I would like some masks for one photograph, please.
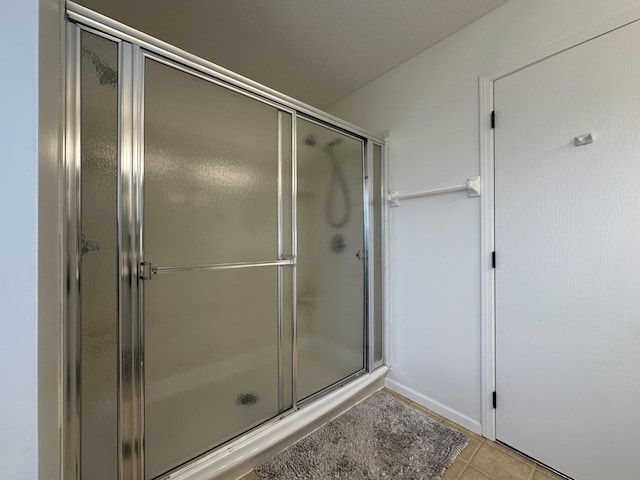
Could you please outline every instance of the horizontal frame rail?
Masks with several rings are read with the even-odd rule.
[[[351,132],[369,139],[379,144],[384,144],[384,139],[366,131],[359,127],[327,113],[317,108],[295,99],[206,60],[148,35],[92,10],[70,0],[66,0],[66,9],[67,15],[70,19],[112,34],[124,40],[138,45],[144,49],[208,74],[220,79],[230,84],[278,103],[345,129]]]

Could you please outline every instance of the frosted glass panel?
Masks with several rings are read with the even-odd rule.
[[[382,190],[383,186],[382,177],[383,168],[382,161],[382,147],[378,145],[373,145],[372,193],[371,198],[371,216],[373,224],[373,254],[370,258],[370,264],[373,269],[373,291],[370,300],[373,304],[374,361],[380,361],[383,357],[383,267],[382,237],[383,215],[383,203]]]
[[[117,477],[117,286],[117,167],[118,85],[118,47],[116,43],[90,33],[82,32],[81,77],[81,231],[82,235],[81,254],[81,331],[82,355],[81,384],[82,434],[81,446],[82,478],[100,480],[112,480]]]
[[[277,258],[278,227],[278,109],[153,60],[147,58],[145,76],[145,187],[145,207],[152,202],[154,208],[144,208],[145,234],[157,240],[146,246],[145,257],[157,265],[168,266],[247,261],[265,261]]]
[[[148,58],[145,71],[144,206],[144,258],[159,267],[194,266],[240,262],[274,261],[291,253],[292,116],[274,107]],[[216,270],[201,269],[159,274],[144,284],[145,357],[145,414],[146,476],[150,479],[202,454],[274,416],[292,406],[292,266],[271,266]]]
[[[363,230],[363,145],[361,141],[299,118],[297,125],[298,181],[297,224],[298,228],[297,297],[298,343],[298,398],[302,399],[364,368],[364,261],[357,258],[357,252],[364,249]]]
[[[278,414],[278,356],[277,267],[260,267],[223,271],[202,270],[194,272],[163,274],[145,283],[145,392],[146,470],[147,478],[152,478],[214,447],[256,425]]]

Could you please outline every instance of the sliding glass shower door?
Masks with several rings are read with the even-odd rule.
[[[320,124],[299,118],[297,124],[298,193],[297,211],[298,224],[297,289],[297,349],[298,369],[297,398],[303,399],[341,381],[365,368],[365,268],[366,264],[364,203],[363,194],[364,142],[360,139]]]
[[[361,131],[330,124],[333,120],[252,85],[245,84],[182,57],[117,37],[117,30],[69,23],[66,162],[65,255],[65,478],[150,480],[171,478],[181,467],[265,422],[295,412],[301,402],[308,402],[374,367],[381,358],[381,309],[368,292],[375,290],[381,296],[381,254],[369,262],[372,239],[381,242],[381,192],[370,188],[367,172],[379,183],[382,149]],[[375,328],[367,326],[369,316],[376,319]]]
[[[153,58],[145,58],[144,105],[144,158],[143,247],[145,263],[144,302],[145,410],[146,478],[153,478],[209,450],[292,406],[292,243],[291,239],[292,115],[276,107],[221,86],[199,76]]]

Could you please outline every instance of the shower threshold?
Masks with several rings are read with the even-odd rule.
[[[297,411],[282,418],[263,425],[203,456],[180,469],[158,477],[158,480],[234,480],[250,472],[256,465],[294,443],[322,425],[343,413],[360,401],[384,387],[384,380],[389,369],[386,365],[357,379],[304,405]]]

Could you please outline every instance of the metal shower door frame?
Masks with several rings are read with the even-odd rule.
[[[65,362],[63,366],[64,388],[62,395],[63,410],[62,447],[62,478],[80,479],[81,382],[80,365],[81,340],[80,319],[80,269],[81,225],[80,123],[80,29],[73,24],[67,22],[66,90],[65,95],[65,113],[66,127],[64,145],[64,181],[65,199],[63,236],[65,277],[64,284],[63,318],[65,322],[62,341]]]
[[[66,351],[64,406],[64,477],[80,479],[81,471],[81,321],[80,317],[81,199],[80,70],[81,32],[86,31],[117,43],[119,64],[118,93],[118,199],[117,203],[118,241],[118,382],[117,386],[118,408],[118,476],[123,479],[144,479],[144,321],[142,267],[144,256],[143,248],[144,154],[143,150],[144,126],[144,60],[152,58],[258,100],[290,115],[292,196],[286,200],[282,194],[282,118],[279,112],[278,133],[279,137],[278,162],[278,261],[252,264],[214,265],[212,269],[241,268],[265,264],[278,266],[278,303],[279,357],[282,352],[282,342],[289,341],[282,336],[283,267],[292,267],[292,287],[291,298],[295,298],[295,257],[296,253],[295,222],[295,110],[252,95],[145,51],[140,47],[85,25],[68,22],[68,49],[67,118],[65,174],[66,192],[65,227],[67,270],[65,308],[66,325],[64,342]],[[285,259],[283,203],[290,202],[292,233],[292,258]],[[296,410],[295,394],[290,400],[279,398],[280,414],[285,413],[282,404],[293,405],[289,410]],[[279,390],[282,398],[283,364],[279,358]],[[295,360],[295,341],[291,338],[292,354]],[[295,336],[295,317],[291,324]],[[295,376],[290,380],[295,390]]]
[[[139,67],[136,63],[140,48],[104,31],[67,21],[67,83],[66,92],[65,177],[65,285],[64,314],[66,321],[63,342],[65,355],[63,405],[63,472],[65,478],[79,479],[81,475],[81,353],[82,348],[81,327],[81,190],[81,163],[80,102],[81,80],[80,76],[81,32],[85,31],[116,43],[118,48],[118,112],[117,235],[118,281],[117,296],[118,339],[117,396],[118,474],[120,478],[140,479],[144,451],[141,430],[144,420],[144,410],[139,399],[143,398],[142,327],[136,321],[141,307],[139,303],[139,276],[137,248],[138,238],[136,201],[138,194],[139,136],[135,119],[139,116],[138,86],[133,80]]]
[[[123,100],[129,96],[123,91],[121,79],[128,68],[127,63],[131,56],[131,46],[124,43],[121,39],[102,30],[67,22],[67,52],[65,104],[65,115],[66,119],[64,157],[65,198],[63,240],[65,246],[64,263],[64,287],[63,314],[65,321],[63,348],[65,359],[63,370],[64,389],[62,394],[63,412],[62,435],[63,439],[62,460],[62,471],[64,478],[79,479],[81,475],[81,352],[82,348],[81,327],[81,233],[82,229],[81,214],[82,209],[81,200],[81,108],[81,33],[85,31],[113,42],[117,44],[119,65],[118,94],[118,199],[129,183],[132,171],[121,172],[121,156],[122,146],[130,143],[130,138],[121,139],[124,111],[129,112],[128,106],[123,105]],[[118,253],[118,299],[117,312],[119,324],[127,313],[121,309],[124,282],[132,278],[132,273],[126,270],[123,254]],[[123,235],[121,211],[118,207],[118,250],[125,239]],[[120,417],[118,423],[118,438],[125,434]],[[122,382],[122,373],[118,371],[118,381]],[[123,402],[118,397],[118,410]],[[125,177],[125,185],[119,181]]]
[[[135,56],[132,81],[137,88],[133,93],[134,114],[133,119],[133,129],[137,134],[137,142],[133,144],[133,171],[137,172],[136,178],[135,199],[132,199],[135,211],[131,219],[135,224],[136,248],[132,255],[130,268],[138,270],[137,305],[137,317],[130,318],[132,328],[136,330],[133,345],[131,361],[137,361],[140,366],[144,362],[144,326],[145,322],[144,301],[144,280],[150,280],[142,270],[144,265],[150,264],[144,253],[144,184],[145,180],[144,123],[144,91],[145,61],[149,59],[233,92],[238,93],[272,107],[276,109],[278,116],[277,128],[278,139],[277,220],[278,224],[277,259],[266,261],[223,263],[206,265],[159,267],[153,267],[154,274],[166,274],[202,270],[223,270],[272,266],[277,266],[278,358],[278,414],[265,422],[285,416],[297,409],[295,390],[296,378],[294,373],[291,378],[292,390],[292,397],[289,402],[284,397],[284,378],[283,345],[286,340],[283,335],[284,313],[283,299],[284,293],[284,268],[291,268],[292,284],[291,298],[295,300],[296,260],[297,252],[295,206],[295,176],[296,168],[295,147],[295,130],[296,112],[292,109],[245,91],[189,66],[138,47]],[[289,199],[284,198],[282,187],[283,181],[283,170],[282,119],[283,113],[291,115],[291,147],[292,151],[291,168],[292,193]],[[140,444],[144,446],[144,409],[145,405],[144,388],[144,369],[131,379],[139,381],[139,386],[133,389],[134,396],[130,398],[133,404],[140,406],[136,409],[142,421],[135,436],[140,438]],[[291,219],[291,259],[284,251],[284,234],[286,221],[283,214],[285,201],[290,203]],[[296,352],[295,331],[295,302],[292,304],[292,324],[293,334],[291,339],[293,363],[295,367]],[[130,478],[144,479],[144,449],[137,457],[142,469],[141,476]],[[172,469],[156,478],[161,479],[171,475],[177,469]],[[208,451],[191,459],[185,466],[211,452]],[[219,448],[232,439],[213,448]],[[123,463],[128,463],[128,459],[123,457]],[[286,409],[283,405],[293,405]],[[122,351],[128,357],[129,352]],[[251,430],[250,426],[243,434]]]
[[[369,254],[371,246],[371,234],[373,227],[370,223],[369,202],[371,188],[369,184],[367,172],[372,171],[370,166],[372,157],[369,151],[373,148],[370,138],[359,135],[355,132],[342,128],[340,124],[329,122],[318,117],[298,112],[297,118],[349,137],[362,143],[362,189],[363,211],[363,245],[365,252],[363,260],[363,368],[334,383],[327,386],[303,399],[297,400],[301,405],[305,405],[341,387],[364,374],[371,372],[375,368],[373,358],[372,340],[373,330],[371,325],[373,304],[369,300],[369,293],[373,287],[373,275],[369,265]],[[297,156],[293,156],[296,173],[297,171]],[[297,205],[297,184],[294,205]],[[297,375],[297,361],[295,361],[295,372]],[[294,324],[297,324],[297,317],[294,315]],[[294,309],[297,302],[294,295]]]
[[[81,397],[80,270],[81,196],[80,168],[80,33],[84,30],[117,42],[119,63],[118,97],[118,340],[118,476],[123,480],[144,480],[144,344],[141,266],[144,259],[142,246],[144,162],[143,153],[144,58],[158,59],[219,85],[268,104],[291,115],[291,259],[284,259],[282,178],[278,178],[278,302],[279,332],[282,332],[283,269],[291,265],[292,329],[292,406],[284,415],[298,410],[296,387],[297,379],[296,263],[297,251],[297,144],[296,119],[300,117],[363,141],[363,157],[364,245],[368,254],[364,264],[364,369],[321,391],[322,395],[383,364],[384,360],[375,363],[373,356],[373,302],[369,301],[369,292],[373,292],[373,273],[368,257],[373,253],[370,202],[373,187],[370,180],[373,144],[384,146],[384,141],[359,128],[130,28],[71,2],[67,2],[67,81],[65,94],[66,112],[64,175],[66,191],[63,232],[64,238],[65,291],[64,306],[65,329],[63,341],[65,354],[63,404],[63,477],[72,480],[80,480]],[[279,137],[278,164],[280,168],[282,150]],[[278,133],[280,138],[282,115],[278,114]],[[286,341],[279,333],[279,343]],[[281,415],[265,423],[277,421]],[[383,220],[383,233],[385,229],[386,216]]]

